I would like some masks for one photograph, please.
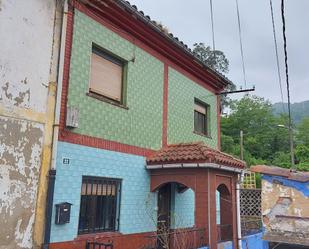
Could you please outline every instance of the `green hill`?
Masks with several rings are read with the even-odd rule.
[[[291,104],[291,109],[293,121],[297,124],[301,122],[301,120],[305,117],[309,117],[309,99],[308,101],[298,102],[300,103],[295,103]],[[273,104],[273,111],[275,115],[279,115],[279,114],[283,113],[283,111],[282,102],[277,103]],[[287,113],[287,103],[284,103],[284,107]]]

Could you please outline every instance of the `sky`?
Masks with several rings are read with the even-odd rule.
[[[281,97],[277,69],[269,0],[238,0],[239,4],[246,76],[248,89],[255,85],[256,89],[254,94],[269,99],[272,103],[281,102]],[[212,45],[212,38],[209,0],[130,0],[130,3],[135,5],[147,15],[166,26],[168,30],[183,41],[191,48],[195,42],[203,42],[208,45]],[[309,0],[285,0],[287,44],[291,99],[292,103],[309,100]],[[215,48],[224,52],[230,63],[230,70],[227,77],[239,87],[244,87],[244,83],[242,67],[236,7],[236,0],[213,0],[215,40]],[[284,101],[287,102],[287,96],[285,75],[282,28],[281,11],[281,0],[273,0],[278,49]],[[244,94],[239,94],[233,96],[239,98]]]

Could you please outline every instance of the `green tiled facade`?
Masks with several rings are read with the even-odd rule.
[[[169,67],[168,98],[168,143],[171,144],[183,142],[191,142],[202,141],[213,148],[217,148],[218,144],[217,114],[217,97],[212,93],[175,70]],[[203,136],[194,133],[194,99],[197,98],[210,106],[210,138]]]
[[[68,99],[68,106],[79,107],[79,127],[74,129],[74,132],[82,134],[146,148],[157,149],[161,147],[162,136],[163,88],[164,66],[162,62],[105,27],[82,13],[76,10],[75,14],[73,40],[70,71],[70,75]],[[90,69],[90,58],[92,50],[92,43],[93,43],[128,61],[126,87],[126,101],[128,109],[122,108],[96,99],[85,94],[88,92]],[[131,59],[135,57],[134,63]]]

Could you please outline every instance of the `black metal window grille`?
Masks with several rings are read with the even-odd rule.
[[[79,225],[78,234],[93,233],[105,231],[118,231],[119,223],[119,207],[121,184],[121,180],[117,179],[114,179],[98,177],[83,176],[82,182],[81,195],[81,199],[79,221]]]
[[[195,100],[194,117],[194,131],[197,133],[205,135],[209,135],[208,128],[208,120],[209,110],[209,106],[205,104],[198,100]]]

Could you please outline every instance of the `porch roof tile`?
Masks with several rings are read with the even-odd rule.
[[[238,168],[243,168],[246,166],[245,162],[225,153],[218,150],[213,149],[209,147],[202,142],[194,142],[190,143],[183,143],[167,145],[167,146],[156,152],[155,152],[146,158],[147,165],[165,164],[182,163],[215,163],[221,165],[233,167]]]

